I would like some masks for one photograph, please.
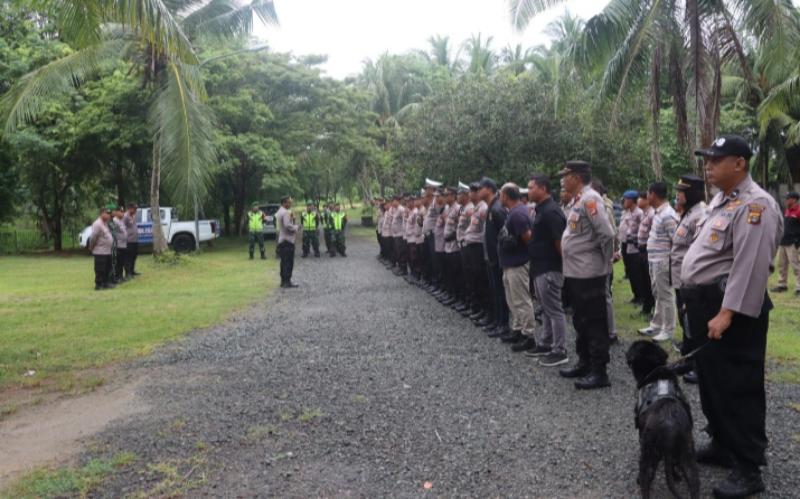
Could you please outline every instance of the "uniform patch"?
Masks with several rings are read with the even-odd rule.
[[[688,232],[685,227],[679,227],[677,230],[677,235],[680,237],[684,237],[686,236]]]
[[[755,225],[760,224],[762,212],[764,211],[764,206],[756,203],[753,203],[748,206],[748,215],[747,220],[748,224]]]
[[[725,224],[725,220],[721,218],[717,218],[712,226],[716,229],[721,229],[723,228]]]
[[[589,200],[585,202],[584,206],[587,212],[590,216],[594,216],[598,213],[598,209],[597,204],[595,200]]]
[[[719,236],[717,232],[713,231],[712,231],[710,235],[710,239],[711,243],[715,243],[719,240]]]
[[[732,201],[731,201],[727,204],[725,209],[728,211],[733,211],[737,209],[742,203],[742,201],[737,199]]]

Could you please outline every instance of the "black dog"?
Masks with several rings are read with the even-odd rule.
[[[681,497],[676,488],[676,482],[685,479],[692,499],[700,497],[700,484],[692,432],[693,424],[690,407],[681,390],[676,376],[667,366],[667,353],[652,341],[636,341],[627,351],[626,360],[637,382],[638,399],[635,411],[635,426],[639,430],[640,450],[639,473],[638,481],[642,498],[649,498],[651,486],[660,461],[664,460],[667,485],[674,496]]]

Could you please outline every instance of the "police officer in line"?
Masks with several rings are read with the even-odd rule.
[[[333,220],[331,215],[333,211],[333,203],[327,203],[322,213],[323,234],[326,250],[326,251],[330,257],[334,257],[336,253],[332,235],[333,233]]]
[[[333,212],[330,215],[332,223],[332,233],[331,235],[334,249],[341,257],[346,257],[346,249],[345,230],[347,223],[347,217],[346,212],[342,211],[340,203],[335,203]]]
[[[501,202],[497,184],[493,179],[484,176],[479,182],[478,196],[488,207],[484,233],[484,255],[489,285],[493,323],[484,327],[484,331],[490,337],[503,337],[511,332],[509,325],[509,312],[506,300],[498,252],[498,235],[505,224],[507,215]]]
[[[248,229],[249,233],[248,238],[248,243],[249,259],[253,260],[255,243],[257,242],[259,246],[260,254],[262,260],[266,260],[266,257],[264,245],[263,224],[266,219],[266,215],[261,211],[257,202],[251,204],[251,209],[248,213]]]
[[[408,254],[407,251],[408,249],[404,238],[405,228],[405,224],[408,214],[408,210],[406,206],[407,200],[407,195],[402,196],[398,196],[396,200],[395,209],[392,222],[392,233],[394,242],[395,260],[396,267],[395,274],[404,276],[407,275]]]
[[[559,174],[562,178],[564,187],[573,199],[562,241],[564,284],[574,311],[573,324],[576,331],[576,351],[578,358],[578,365],[560,370],[561,377],[576,378],[575,387],[579,389],[593,389],[610,386],[606,369],[609,359],[610,336],[608,330],[606,299],[607,278],[611,270],[614,249],[613,245],[614,233],[605,210],[602,197],[591,187],[592,175],[591,165],[582,161],[569,161]]]
[[[312,248],[314,252],[314,257],[320,258],[318,230],[321,224],[321,216],[312,203],[307,203],[306,211],[301,214],[301,226],[303,231],[302,236],[302,258],[307,258]]]
[[[698,229],[696,238],[686,253],[681,268],[681,295],[686,305],[688,325],[692,338],[705,340],[708,344],[695,356],[702,409],[707,419],[711,443],[697,452],[697,462],[733,468],[730,475],[713,489],[715,497],[745,497],[765,490],[759,467],[766,465],[765,453],[767,446],[765,423],[766,406],[764,380],[766,341],[771,302],[767,294],[767,281],[782,233],[782,220],[776,201],[754,182],[749,173],[749,161],[753,154],[747,142],[740,136],[726,135],[717,139],[709,148],[696,151],[705,161],[707,181],[721,191],[710,202],[708,216]]]
[[[111,219],[111,211],[107,206],[100,209],[98,218],[94,221],[91,227],[91,233],[87,246],[93,256],[94,263],[95,285],[95,290],[112,289],[115,285],[111,282],[112,266],[112,255],[113,237],[108,224]]]
[[[687,327],[686,308],[680,292],[681,284],[681,267],[685,256],[696,236],[699,225],[704,222],[707,214],[707,206],[705,202],[705,185],[704,180],[692,174],[681,175],[676,187],[676,205],[681,208],[681,214],[678,226],[673,237],[670,255],[670,276],[671,284],[675,291],[678,314],[678,321],[683,331],[683,340],[680,346],[681,353],[685,355],[699,346],[698,339],[691,336],[691,330]],[[684,375],[684,380],[690,383],[697,383],[696,371],[692,370]]]

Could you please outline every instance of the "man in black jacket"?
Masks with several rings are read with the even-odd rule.
[[[502,279],[502,270],[499,264],[497,238],[498,234],[505,224],[506,218],[506,212],[501,203],[496,182],[485,176],[479,183],[479,198],[489,206],[484,235],[484,257],[486,262],[487,274],[492,302],[492,309],[494,322],[483,329],[491,337],[498,337],[508,334],[510,330],[508,325],[509,315]]]

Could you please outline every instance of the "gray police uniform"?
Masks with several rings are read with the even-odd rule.
[[[610,340],[608,329],[606,300],[607,278],[611,271],[615,233],[607,215],[602,197],[591,187],[585,186],[572,205],[567,220],[567,225],[562,238],[563,262],[563,272],[565,279],[565,286],[574,310],[573,323],[577,333],[576,348],[580,366],[605,374],[605,367],[609,361],[609,352]]]
[[[764,372],[769,310],[773,307],[766,292],[770,265],[775,255],[782,231],[781,215],[775,200],[748,176],[729,196],[719,192],[712,200],[707,219],[698,223],[697,236],[685,255],[681,268],[681,294],[686,303],[689,329],[693,338],[710,343],[695,356],[702,408],[709,423],[709,432],[714,441],[732,453],[739,465],[753,469],[765,464],[766,446]],[[723,308],[733,311],[734,315],[730,326],[719,341],[707,341],[708,323]]]

